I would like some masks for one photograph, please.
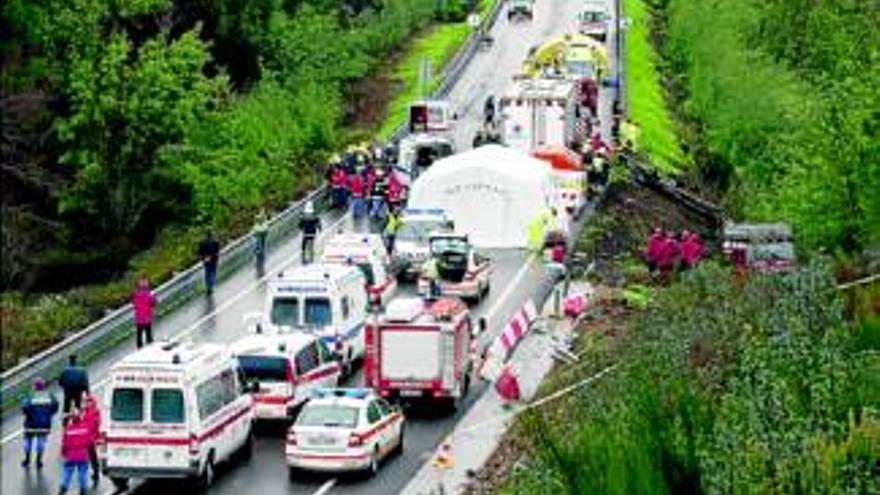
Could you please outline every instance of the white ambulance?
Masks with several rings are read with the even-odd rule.
[[[427,303],[417,298],[400,298],[391,303],[384,315],[368,323],[366,334],[367,356],[365,360],[365,382],[383,397],[397,401],[427,400],[441,402],[456,408],[469,389],[473,360],[474,329],[467,306],[461,300],[453,298],[441,299],[433,303]]]
[[[316,387],[336,387],[340,376],[340,366],[338,360],[322,341],[311,335],[300,333],[284,333],[268,334],[260,333],[241,338],[232,344],[232,352],[237,359],[244,379],[251,386],[255,403],[255,418],[291,420],[299,408]]]
[[[581,112],[577,103],[578,99],[575,84],[570,80],[563,78],[544,77],[535,79],[520,78],[515,80],[500,101],[500,109],[502,124],[502,142],[507,146],[529,153],[541,148],[549,146],[566,147],[574,143],[583,141],[586,127],[578,125]]]
[[[366,288],[366,279],[362,270],[355,266],[321,263],[302,266],[283,272],[269,282],[263,325],[267,327],[264,331],[269,332],[274,331],[307,333],[321,339],[340,360],[344,376],[352,371],[354,361],[362,357],[364,352],[363,330],[369,302]]]
[[[326,264],[353,265],[359,268],[363,273],[366,279],[365,286],[371,303],[376,303],[383,306],[391,300],[397,289],[397,278],[391,269],[391,259],[381,236],[377,234],[345,233],[340,233],[329,240],[324,247],[320,261]]]
[[[252,446],[253,400],[242,383],[236,360],[224,345],[209,343],[156,343],[142,349],[118,362],[111,368],[104,406],[107,413],[102,425],[103,470],[119,489],[126,488],[129,478],[190,478],[204,488],[213,482],[215,465],[234,457],[250,458]]]

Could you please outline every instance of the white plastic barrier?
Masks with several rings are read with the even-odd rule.
[[[491,381],[498,377],[505,363],[517,345],[530,330],[538,315],[534,302],[530,300],[518,310],[504,328],[500,335],[486,348],[478,374],[482,379]]]

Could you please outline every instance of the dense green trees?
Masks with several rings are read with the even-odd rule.
[[[729,203],[737,210],[756,219],[792,221],[804,247],[851,251],[880,241],[880,146],[880,30],[880,12],[873,3],[856,0],[817,2],[802,0],[720,0],[712,3],[686,0],[658,0],[653,2],[665,20],[664,52],[671,65],[671,73],[679,76],[683,114],[697,134],[691,142],[707,175],[732,191]]]
[[[3,287],[56,288],[124,272],[132,255],[148,246],[167,224],[188,225],[194,221],[224,224],[231,215],[269,200],[285,199],[313,184],[313,163],[344,137],[340,132],[347,82],[367,75],[377,62],[414,30],[447,13],[436,11],[437,3],[418,0],[221,1],[208,3],[185,0],[9,0],[2,9],[3,93],[3,249],[16,255],[4,256]],[[62,267],[68,274],[63,280],[49,275]],[[460,9],[462,2],[448,1],[446,10]]]

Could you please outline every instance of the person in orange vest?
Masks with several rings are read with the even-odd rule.
[[[89,446],[92,442],[92,432],[84,416],[78,408],[73,408],[66,420],[63,429],[61,452],[63,464],[62,478],[59,495],[66,494],[70,486],[73,473],[77,471],[80,490],[82,494],[86,494],[88,487],[88,476]]]

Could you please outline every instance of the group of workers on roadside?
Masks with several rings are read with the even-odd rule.
[[[655,227],[649,238],[643,254],[651,272],[658,273],[663,276],[668,276],[677,269],[690,269],[697,265],[705,255],[705,247],[702,240],[698,234],[683,230],[678,237],[671,231],[664,231],[659,227]]]
[[[393,169],[394,152],[392,147],[383,148],[376,146],[370,149],[365,146],[351,149],[342,157],[336,156],[332,158],[328,167],[327,177],[331,187],[334,208],[342,209],[350,207],[354,218],[359,220],[366,214],[373,220],[384,220],[387,213],[400,207],[404,201],[405,189],[404,185]]]
[[[63,371],[59,379],[59,385],[63,392],[63,410],[61,445],[62,475],[59,493],[63,495],[70,489],[73,474],[77,474],[80,490],[84,495],[88,490],[88,475],[90,469],[93,484],[97,484],[101,476],[97,451],[101,421],[101,413],[96,397],[90,393],[88,378],[85,368],[78,365],[75,356],[70,356],[68,365]],[[23,449],[24,457],[21,463],[22,468],[28,469],[33,461],[38,472],[44,465],[43,460],[48,438],[52,430],[55,416],[59,411],[59,403],[55,396],[48,389],[44,379],[38,378],[33,381],[31,392],[22,401],[23,425]]]

